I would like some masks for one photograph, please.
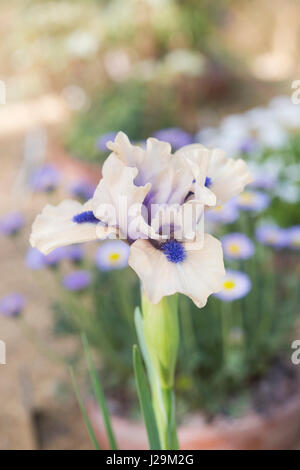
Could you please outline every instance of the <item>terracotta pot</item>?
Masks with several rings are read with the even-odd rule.
[[[192,450],[220,450],[224,449],[231,450],[285,450],[290,449],[300,442],[300,394],[291,397],[288,401],[274,409],[270,415],[250,414],[238,419],[219,419],[210,424],[206,423],[200,414],[194,416],[183,426],[179,427],[178,434],[181,449]],[[132,450],[149,449],[143,423],[131,421],[123,417],[112,416],[112,424],[120,450]],[[100,412],[94,402],[89,402],[87,406],[88,412],[97,437],[103,448],[109,448]]]

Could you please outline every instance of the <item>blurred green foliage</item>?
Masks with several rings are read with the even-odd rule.
[[[297,314],[297,279],[287,276],[283,280],[281,274],[276,274],[270,253],[262,256],[260,261],[257,257],[237,266],[251,277],[252,291],[243,299],[227,303],[210,296],[206,308],[199,310],[184,296],[181,300],[182,341],[182,350],[179,356],[177,387],[182,413],[199,408],[204,409],[210,416],[222,412],[229,415],[236,415],[235,403],[231,402],[231,397],[245,397],[246,405],[250,407],[248,397],[251,384],[257,379],[265,374],[272,363],[287,351],[288,338]]]
[[[200,50],[204,52],[208,50],[213,41],[208,42],[208,39],[216,29],[219,26],[226,21],[226,16],[228,12],[228,6],[234,1],[230,0],[221,0],[217,2],[213,2],[209,0],[188,0],[184,1],[178,0],[174,0],[180,11],[180,29],[185,35],[188,41],[190,47]],[[221,48],[221,43],[217,45]]]
[[[148,137],[155,131],[161,128],[175,126],[178,120],[176,110],[176,99],[173,92],[169,88],[154,84],[149,85],[135,81],[130,81],[122,84],[113,84],[103,92],[99,91],[93,98],[91,107],[87,112],[79,114],[72,124],[66,138],[66,146],[73,156],[90,161],[103,161],[105,155],[98,150],[96,145],[97,139],[102,135],[114,131],[124,131],[132,141],[139,141]]]
[[[284,146],[276,150],[272,149],[267,149],[263,150],[259,158],[262,163],[267,161],[278,160],[282,162],[282,169],[278,177],[278,184],[285,183],[288,192],[292,186],[300,188],[300,134],[296,132],[290,134],[288,141]],[[280,227],[289,227],[293,225],[300,225],[300,218],[299,201],[296,197],[296,201],[290,201],[278,196],[272,198],[270,207],[268,209],[268,217],[273,218]],[[293,169],[293,174],[286,174],[286,168],[288,167]]]

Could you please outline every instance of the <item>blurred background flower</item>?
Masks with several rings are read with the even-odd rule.
[[[58,185],[60,180],[60,176],[58,170],[52,165],[46,165],[42,167],[35,170],[32,175],[31,180],[31,184],[34,191],[42,191],[49,192],[54,190]]]
[[[287,231],[287,234],[288,246],[295,249],[300,249],[300,225],[289,228]]]
[[[115,269],[120,269],[126,267],[128,264],[129,251],[129,247],[126,243],[119,240],[113,241],[107,241],[102,243],[96,252],[95,259],[96,266],[103,271],[107,271]]]
[[[22,228],[24,226],[25,220],[24,222],[24,217],[21,213],[17,212],[15,212],[7,214],[0,219],[0,230],[3,235],[9,236],[17,234]]]
[[[25,304],[25,300],[24,296],[18,293],[13,293],[5,296],[0,299],[0,312],[5,316],[9,317],[13,317],[17,316],[21,313],[24,308]]]
[[[236,199],[236,203],[239,208],[246,211],[255,212],[260,212],[266,209],[270,202],[270,197],[265,193],[260,192],[256,191],[245,191],[239,195]]]
[[[29,247],[25,257],[25,263],[27,267],[33,270],[37,270],[42,269],[46,266],[46,258],[38,249],[31,247]]]
[[[251,288],[251,282],[248,276],[244,273],[236,271],[227,270],[225,278],[222,286],[222,290],[214,295],[225,302],[230,302],[234,300],[242,298],[247,295]]]
[[[261,225],[256,228],[256,237],[259,242],[265,245],[271,246],[275,248],[284,248],[287,244],[288,240],[287,239],[287,234],[285,230],[281,229],[275,225]]]
[[[70,291],[80,291],[84,290],[88,287],[91,282],[91,276],[89,272],[84,270],[76,270],[78,271],[73,271],[64,276],[63,280],[62,281],[64,288]]]
[[[163,141],[168,142],[171,144],[173,151],[174,151],[186,145],[192,144],[193,142],[193,137],[189,134],[181,129],[177,128],[170,128],[168,129],[162,129],[154,133],[153,136],[159,140]]]
[[[241,233],[230,233],[224,236],[223,236],[221,240],[223,248],[224,256],[229,259],[248,259],[253,255],[255,250],[253,242],[245,235]]]

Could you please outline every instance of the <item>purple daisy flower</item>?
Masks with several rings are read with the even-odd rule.
[[[249,138],[244,140],[243,140],[241,144],[240,145],[240,152],[244,154],[249,154],[257,150],[258,146],[257,142],[253,139]]]
[[[231,202],[227,202],[226,204],[219,206],[215,206],[206,211],[205,216],[206,218],[209,222],[225,224],[229,224],[234,222],[238,219],[239,213],[238,209],[237,209],[236,205]]]
[[[286,230],[287,243],[289,248],[300,250],[300,227],[299,225],[297,226],[293,226]]]
[[[235,200],[237,207],[245,211],[254,212],[261,212],[269,206],[270,202],[270,197],[268,194],[258,191],[245,191],[239,195]]]
[[[256,173],[258,174],[254,174],[254,181],[248,186],[252,188],[265,190],[267,191],[273,189],[276,184],[277,180],[276,176],[271,174],[266,174],[260,173],[262,174]]]
[[[31,185],[33,190],[41,192],[49,192],[54,190],[58,185],[60,181],[60,173],[53,165],[47,164],[35,170],[32,175],[31,180]]]
[[[98,268],[103,271],[115,270],[116,269],[121,269],[128,266],[129,246],[124,242],[120,240],[112,240],[104,242],[100,245],[96,253],[95,258],[95,263]]]
[[[253,256],[255,249],[253,242],[245,235],[241,233],[231,233],[226,235],[221,238],[223,249],[224,255],[227,259],[231,260],[238,259],[247,259]]]
[[[71,272],[63,277],[62,283],[65,289],[69,290],[70,291],[80,291],[86,289],[90,284],[92,279],[91,274],[89,271],[83,270],[78,270]]]
[[[245,297],[251,289],[251,282],[248,276],[244,273],[239,271],[235,271],[227,270],[225,277],[222,284],[222,289],[218,293],[214,294],[216,297],[226,302],[229,302]]]
[[[287,231],[275,225],[265,224],[266,225],[261,225],[257,227],[255,232],[256,238],[261,244],[275,248],[280,249],[286,247],[288,243]]]
[[[82,245],[78,244],[75,244],[68,247],[67,246],[66,257],[67,259],[74,263],[78,263],[81,261],[82,261],[84,254],[84,250]]]
[[[72,196],[77,197],[85,201],[86,201],[92,198],[94,194],[96,187],[97,186],[85,180],[79,180],[71,185],[70,190],[70,194],[71,192]]]
[[[115,138],[117,134],[117,132],[111,132],[104,134],[99,137],[96,142],[96,148],[102,152],[108,152],[107,146],[106,146],[109,141],[112,140],[112,142]]]
[[[165,142],[169,142],[174,150],[176,150],[186,145],[192,144],[194,141],[193,137],[190,134],[183,130],[179,128],[168,128],[157,131],[153,135],[153,137],[157,138],[157,139]]]
[[[47,255],[45,257],[45,264],[50,267],[57,267],[57,266],[59,263],[60,262],[67,257],[68,247],[60,247],[55,249]]]
[[[24,218],[22,214],[18,212],[14,212],[7,214],[0,219],[0,230],[3,235],[8,236],[14,235],[18,233],[24,225]]]
[[[4,296],[0,301],[0,312],[5,316],[10,317],[14,317],[19,315],[23,309],[25,305],[25,300],[24,296],[18,293],[14,293]]]
[[[27,267],[33,270],[38,270],[43,269],[46,265],[46,256],[39,251],[38,249],[31,247],[30,247],[27,252],[25,258],[25,263]]]

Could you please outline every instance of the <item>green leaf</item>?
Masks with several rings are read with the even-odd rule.
[[[142,362],[141,355],[136,344],[133,348],[133,357],[135,377],[137,388],[139,400],[143,417],[145,424],[148,437],[149,444],[151,450],[159,450],[161,449],[159,436],[158,432],[155,418],[149,389],[145,372]]]
[[[90,421],[86,410],[78,387],[73,368],[69,367],[71,368],[69,368],[73,386],[79,406],[81,410],[82,415],[84,419],[86,427],[92,441],[93,445],[96,450],[101,450],[101,447],[96,437]]]
[[[136,307],[135,310],[134,315],[135,325],[137,333],[138,338],[139,346],[141,350],[144,361],[147,369],[149,379],[151,382],[151,378],[153,375],[153,368],[149,354],[147,348],[145,341],[144,332],[143,318],[139,307]]]
[[[104,395],[94,364],[91,354],[87,338],[85,334],[82,334],[81,336],[85,354],[88,366],[92,384],[94,393],[96,397],[99,406],[101,410],[104,421],[106,431],[110,446],[111,450],[117,450],[117,446],[114,434],[112,428],[109,413]]]

